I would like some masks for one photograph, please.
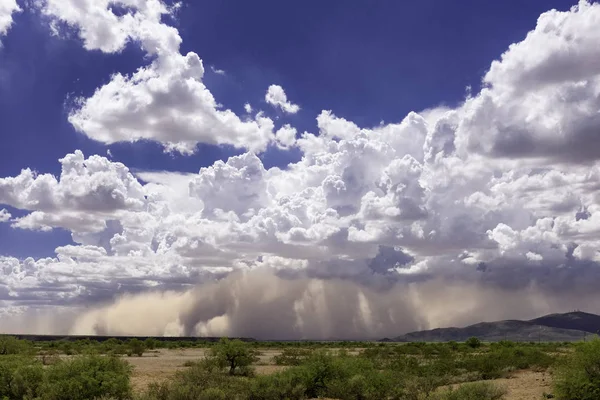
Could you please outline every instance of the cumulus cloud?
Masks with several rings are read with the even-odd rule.
[[[279,147],[283,148],[287,148],[293,146],[296,142],[297,130],[289,124],[285,124],[284,126],[280,127],[277,131],[275,135],[276,141]]]
[[[15,0],[0,0],[0,38],[7,34],[13,23],[13,14],[21,11],[20,7]],[[0,41],[0,46],[2,44]]]
[[[173,41],[158,39],[142,45],[155,59],[130,77],[116,75],[71,115],[71,121],[87,134],[107,143],[135,138],[158,140],[169,149],[190,152],[198,141],[247,147],[249,151],[200,169],[196,174],[142,170],[133,175],[126,166],[95,155],[86,159],[80,151],[64,156],[60,177],[24,170],[15,177],[0,178],[0,202],[26,212],[10,222],[15,228],[48,230],[59,227],[72,231],[73,244],[56,249],[55,257],[36,259],[0,258],[0,299],[7,307],[35,307],[46,304],[91,306],[92,311],[74,317],[73,333],[231,334],[264,337],[376,337],[416,329],[473,322],[480,319],[532,317],[541,313],[589,306],[590,311],[600,311],[597,293],[600,222],[600,155],[594,151],[600,72],[592,61],[600,5],[583,2],[567,12],[544,12],[533,31],[493,62],[484,79],[485,87],[456,107],[411,112],[398,122],[362,127],[325,109],[316,117],[317,132],[301,132],[286,124],[273,133],[273,122],[258,114],[247,121],[218,108],[209,92],[201,87],[202,63],[196,54],[179,55],[177,33],[165,28],[164,35],[174,34]],[[142,34],[122,22],[127,39],[122,39],[118,30],[102,37],[81,28],[80,34],[89,47],[117,51],[130,40],[139,41]],[[267,168],[255,151],[272,142],[282,149],[295,148],[303,157],[284,168]],[[148,8],[132,3],[128,19],[140,15],[149,20],[169,10]],[[157,318],[148,321],[138,317],[141,305],[156,304]],[[291,107],[282,89],[273,93],[271,104]],[[75,13],[72,20],[81,25],[86,17]],[[206,102],[196,102],[201,89]]]
[[[0,223],[9,221],[12,217],[12,215],[5,209],[1,209],[0,212]]]
[[[163,16],[172,14],[172,10],[159,0],[134,0],[126,2],[123,15],[115,13],[113,1],[108,0],[96,1],[46,0],[42,7],[43,12],[51,18],[56,31],[59,35],[61,23],[77,28],[86,49],[111,53],[121,51],[129,43],[137,43],[153,59],[151,63],[130,75],[116,73],[107,84],[101,87],[89,98],[79,98],[68,119],[78,131],[95,140],[106,144],[144,140],[152,140],[162,143],[166,150],[189,154],[194,152],[198,143],[228,145],[262,152],[273,137],[273,121],[259,114],[252,120],[242,120],[234,112],[222,108],[202,81],[205,70],[202,61],[195,52],[180,54],[181,37],[176,29],[163,23]]]
[[[144,209],[145,201],[142,186],[123,163],[114,163],[101,156],[92,156],[86,159],[80,150],[59,160],[62,166],[61,174],[58,179],[50,174],[39,175],[29,169],[23,169],[19,175],[14,177],[0,178],[0,203],[24,210],[30,210],[34,212],[16,220],[12,225],[21,228],[48,230],[54,227],[62,227],[75,231],[104,230],[105,220],[119,211]]]
[[[300,110],[299,106],[288,101],[287,96],[284,90],[281,86],[277,85],[270,85],[265,96],[265,101],[275,107],[278,107],[282,110],[287,113],[294,114]]]
[[[109,83],[97,90],[91,98],[82,100],[82,106],[71,113],[69,120],[75,128],[95,140],[108,144],[125,141],[154,140],[163,143],[167,150],[185,153],[194,153],[197,143],[226,144],[258,151],[264,150],[271,139],[274,123],[268,118],[260,116],[253,120],[242,120],[230,110],[221,110],[210,92],[201,81],[204,71],[202,62],[195,53],[189,53],[185,56],[174,54],[169,56],[168,66],[162,69],[159,65],[160,58],[148,67],[140,69],[130,77],[119,74],[114,75]]]
[[[99,50],[109,53],[119,52],[131,41],[139,42],[143,49],[153,55],[177,53],[181,40],[176,29],[162,23],[162,16],[171,14],[175,9],[167,7],[161,0],[129,0],[116,2],[112,0],[45,0],[37,4],[44,14],[51,18],[51,26],[55,34],[59,35],[63,34],[62,24],[75,28],[83,41],[84,47],[89,50]],[[118,8],[122,13],[117,12]]]
[[[488,87],[477,96],[468,101],[463,110],[464,118],[457,130],[457,140],[464,151],[477,152],[496,157],[517,157],[540,158],[571,162],[589,162],[598,158],[600,152],[596,142],[600,103],[600,69],[597,62],[597,43],[600,38],[600,33],[597,27],[600,20],[600,6],[583,0],[569,11],[563,12],[552,10],[541,15],[534,30],[530,32],[524,40],[511,46],[502,56],[500,60],[494,61],[483,80]]]

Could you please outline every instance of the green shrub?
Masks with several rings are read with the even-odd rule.
[[[62,343],[61,348],[62,352],[67,355],[71,355],[76,354],[76,350],[74,348],[73,343],[69,342],[70,341],[66,341]]]
[[[132,394],[130,384],[131,367],[127,362],[115,357],[91,355],[78,357],[55,364],[47,369],[41,389],[42,400],[85,400],[103,396],[109,396],[118,399],[130,399]]]
[[[402,377],[393,371],[380,371],[373,362],[367,358],[344,355],[333,355],[326,351],[319,350],[314,352],[305,362],[300,365],[269,376],[259,376],[253,380],[249,400],[263,400],[323,398],[374,400],[385,399],[406,399]]]
[[[146,349],[153,350],[159,347],[160,346],[160,342],[156,339],[152,338],[148,338],[144,340],[144,344]]]
[[[477,337],[471,337],[464,343],[468,346],[474,349],[477,348],[481,347],[482,343]]]
[[[201,392],[200,397],[199,395],[199,400],[226,400],[229,398],[225,391],[223,389],[217,388],[208,388]]]
[[[128,350],[128,356],[135,355],[141,357],[146,349],[145,343],[136,338],[132,338],[127,344]]]
[[[249,392],[248,400],[278,400],[282,399],[293,400],[299,400],[306,399],[305,394],[307,390],[303,374],[293,370],[289,370],[268,376],[259,376],[253,380]]]
[[[43,377],[43,365],[32,357],[16,355],[6,355],[0,357],[0,398],[11,400],[19,400],[31,398],[36,398],[40,391],[40,387]]]
[[[600,398],[600,340],[593,340],[576,346],[574,353],[564,358],[559,364],[555,372],[554,387],[557,398],[567,400],[591,400]]]
[[[159,384],[152,384],[148,388],[139,398],[139,400],[195,400],[246,399],[249,388],[249,382],[247,378],[232,376],[221,371],[215,370],[207,370],[205,364],[199,362],[184,370],[180,371],[169,381]]]
[[[301,364],[308,358],[312,351],[306,349],[292,348],[287,348],[282,351],[282,353],[273,357],[273,362],[277,365],[297,366]]]
[[[469,383],[459,386],[458,389],[446,391],[448,392],[439,393],[430,398],[433,400],[502,400],[506,394],[506,389],[503,388],[488,382],[479,382],[477,383]]]
[[[458,367],[470,372],[478,372],[481,379],[494,379],[499,378],[505,375],[507,371],[518,369],[524,369],[535,368],[545,370],[553,363],[553,358],[549,355],[536,348],[530,347],[501,347],[497,346],[489,351],[482,354],[472,354],[467,356],[458,363]]]
[[[6,355],[27,354],[32,354],[34,349],[30,341],[20,340],[11,336],[0,336],[0,356]]]
[[[116,354],[115,349],[123,347],[122,346],[122,341],[118,339],[114,338],[111,338],[101,343],[100,343],[98,347],[100,352],[106,354]]]

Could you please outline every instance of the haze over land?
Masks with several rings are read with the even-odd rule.
[[[260,102],[239,98],[234,111],[221,105],[205,81],[229,74],[207,63],[184,43],[177,22],[186,6],[152,0],[103,1],[49,0],[18,5],[14,0],[0,0],[0,85],[11,71],[11,33],[22,22],[47,31],[54,41],[77,41],[88,53],[118,56],[131,51],[143,52],[143,62],[130,70],[106,75],[98,88],[64,93],[64,125],[103,150],[91,155],[74,148],[54,165],[55,173],[13,159],[0,180],[0,222],[3,236],[22,231],[71,234],[49,257],[0,255],[0,331],[18,333],[248,336],[258,338],[379,338],[424,329],[506,319],[531,319],[547,313],[580,309],[600,313],[599,231],[600,227],[600,4],[582,1],[568,10],[543,12],[528,34],[490,62],[477,91],[470,88],[460,104],[418,110],[375,126],[362,126],[328,108],[309,115],[317,124],[311,132],[295,128],[295,119],[312,111],[275,82],[261,90]],[[140,146],[159,145],[176,160],[195,157],[209,146],[236,150],[236,155],[196,169],[200,172],[132,168],[114,154],[124,146]],[[278,167],[269,157],[277,153],[286,161]],[[1,146],[19,146],[17,140]]]

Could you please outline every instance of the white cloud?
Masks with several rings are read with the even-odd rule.
[[[12,215],[5,209],[0,209],[0,223],[9,221],[12,217]]]
[[[297,132],[295,128],[294,128],[289,124],[287,124],[278,129],[275,135],[276,140],[279,146],[283,148],[287,148],[293,146],[296,142],[296,136]]]
[[[600,31],[596,28],[600,22],[600,4],[581,1],[572,10],[564,12],[554,10],[541,14],[536,27],[522,42],[512,45],[502,56],[501,60],[494,61],[483,82],[489,86],[463,106],[463,118],[457,129],[457,143],[463,152],[476,152],[495,157],[520,157],[550,159],[560,162],[586,162],[600,158],[600,148],[595,140],[600,117],[598,113],[600,106],[600,68],[597,62],[597,44],[600,39]]]
[[[253,110],[252,106],[248,103],[245,103],[244,105],[244,109],[246,113],[250,114]]]
[[[129,0],[123,4],[128,12],[120,16],[113,12],[111,0],[86,0],[82,2],[73,0],[46,0],[42,10],[54,20],[57,26],[63,23],[79,28],[79,33],[87,50],[97,49],[109,53],[121,51],[128,42],[138,43],[153,59],[149,66],[142,67],[129,77],[118,73],[112,76],[110,82],[100,88],[89,98],[78,98],[78,106],[70,113],[69,120],[78,131],[95,140],[106,144],[144,140],[152,140],[162,143],[167,151],[174,151],[186,154],[194,153],[197,143],[224,144],[256,151],[263,151],[273,138],[273,121],[259,114],[254,120],[242,120],[230,110],[223,110],[203,83],[204,67],[198,55],[192,52],[182,56],[179,51],[181,40],[178,31],[162,22],[162,17],[173,12],[159,0]]]
[[[162,17],[173,12],[161,0],[127,0],[116,2],[112,0],[45,0],[39,3],[43,12],[52,19],[52,26],[56,34],[62,34],[60,24],[63,23],[79,30],[79,35],[83,40],[85,48],[89,50],[99,50],[109,53],[120,52],[130,40],[138,42],[146,52],[152,55],[161,55],[172,54],[178,51],[181,40],[177,30],[161,22]],[[113,7],[122,6],[126,12],[122,15],[115,14]]]
[[[196,143],[227,144],[256,151],[264,150],[272,137],[273,121],[260,115],[254,120],[243,121],[236,114],[229,110],[220,110],[214,98],[201,81],[204,71],[201,61],[195,53],[188,53],[187,57],[176,54],[170,55],[168,68],[162,69],[159,60],[147,67],[139,70],[130,77],[119,74],[114,75],[109,83],[97,90],[91,98],[82,101],[82,106],[69,115],[69,120],[77,129],[93,139],[108,144],[124,141],[135,141],[145,139],[158,141],[164,144],[167,149],[184,153],[194,153]]]
[[[224,70],[215,68],[216,67],[212,66],[210,67],[212,72],[219,75],[226,75],[226,72]]]
[[[282,110],[287,113],[294,114],[300,110],[299,106],[288,101],[287,96],[284,90],[281,86],[277,85],[270,85],[265,96],[265,101],[275,107],[278,107]]]
[[[0,0],[0,37],[6,35],[13,23],[13,14],[22,11],[15,0]],[[0,46],[2,44],[0,41]]]
[[[17,177],[0,178],[0,203],[24,210],[30,210],[35,212],[15,221],[14,226],[22,228],[47,230],[53,227],[63,227],[76,231],[103,230],[104,222],[120,211],[133,210],[142,210],[146,203],[141,185],[123,164],[112,162],[101,156],[92,156],[86,159],[80,150],[59,160],[63,168],[59,179],[49,174],[38,175],[29,169],[24,169]]]

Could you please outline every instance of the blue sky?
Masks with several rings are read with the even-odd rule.
[[[98,305],[127,294],[142,295],[149,290],[180,290],[220,278],[223,286],[241,279],[250,292],[266,282],[281,288],[281,303],[294,304],[280,276],[329,281],[342,278],[357,285],[391,284],[423,283],[423,294],[434,289],[424,283],[446,279],[481,297],[481,313],[513,317],[510,307],[496,308],[497,298],[480,288],[492,287],[502,295],[537,304],[518,312],[533,316],[561,305],[577,306],[571,292],[597,281],[597,234],[600,230],[600,201],[595,193],[600,173],[598,137],[600,84],[596,43],[600,40],[600,5],[590,1],[363,1],[243,2],[239,1],[85,0],[46,0],[35,3],[18,0],[0,0],[0,11],[13,22],[0,28],[0,274],[0,311],[45,306]],[[228,310],[225,326],[219,315],[176,332],[256,334],[237,319],[235,310]],[[405,310],[417,321],[440,325],[477,318],[446,311],[431,315],[413,305]],[[73,329],[82,333],[109,307],[76,322]],[[327,334],[307,322],[307,330],[281,333],[288,337]],[[382,309],[393,297],[372,295],[373,309]],[[241,271],[270,271],[265,278],[239,278]],[[136,331],[164,333],[166,328],[142,326]],[[558,281],[565,282],[563,295],[554,295]],[[164,315],[178,315],[182,307],[174,306]],[[383,336],[394,325],[382,320]],[[338,313],[352,318],[355,307]],[[361,329],[355,335],[375,334]],[[448,299],[457,299],[449,288]]]

